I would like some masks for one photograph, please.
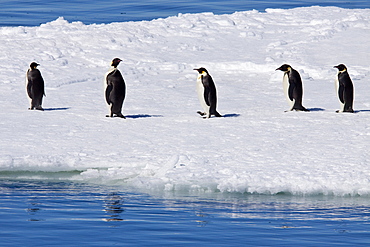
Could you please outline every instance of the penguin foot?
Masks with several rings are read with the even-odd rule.
[[[222,115],[217,112],[213,115],[215,115],[215,117],[222,117]]]
[[[127,119],[121,114],[108,114],[110,115],[106,115],[106,117],[111,117],[111,118],[115,117],[119,117],[125,119]]]
[[[311,111],[305,108],[304,109],[300,109],[296,111],[302,111],[309,112]]]
[[[36,107],[35,109],[38,110],[43,111],[45,110],[41,107]]]
[[[116,113],[116,117],[120,117],[121,118],[126,119],[122,113],[118,113],[117,115]]]
[[[206,115],[206,113],[205,112],[197,111],[198,114],[202,116]]]
[[[356,111],[352,110],[346,110],[342,111],[338,110],[334,112],[339,113],[353,113]]]
[[[294,108],[290,111],[296,110],[294,111],[303,111],[307,112],[311,111],[303,107],[301,108]]]
[[[346,109],[348,110],[344,110],[343,112],[354,113],[354,110],[352,109]]]

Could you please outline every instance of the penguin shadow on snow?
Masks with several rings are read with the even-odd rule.
[[[63,111],[68,110],[71,108],[69,107],[57,107],[53,108],[45,108],[42,110],[47,111]]]
[[[220,114],[219,116],[211,117],[209,118],[229,118],[238,117],[241,115],[236,113],[232,113],[230,114],[226,114],[222,115]],[[207,119],[207,117],[203,116],[206,114],[204,114],[200,111],[196,112],[204,119]]]
[[[238,117],[241,115],[239,114],[234,113],[230,114],[226,114],[222,115],[222,117],[227,118]]]
[[[126,118],[130,118],[134,119],[145,118],[160,117],[163,117],[163,115],[157,115],[141,114],[137,114],[135,115],[125,115]]]
[[[307,110],[310,112],[318,112],[325,111],[325,109],[321,108],[308,108]]]
[[[307,109],[311,112],[317,112],[326,111],[326,109],[320,108],[309,108]],[[354,110],[353,113],[368,112],[370,112],[370,110]],[[339,111],[334,111],[337,113],[339,113]]]
[[[353,114],[354,113],[366,112],[370,112],[370,110],[354,110]]]

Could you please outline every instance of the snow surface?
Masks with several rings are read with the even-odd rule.
[[[229,15],[215,15],[211,13],[186,14],[150,21],[84,25],[80,22],[70,23],[62,18],[36,27],[0,27],[1,70],[0,75],[1,111],[0,178],[51,179],[65,179],[95,183],[122,185],[147,191],[230,192],[273,194],[283,192],[301,195],[321,194],[330,195],[370,195],[370,84],[370,9],[344,9],[333,7],[309,7],[285,10],[279,9],[268,9],[264,12],[253,11],[239,12]],[[105,74],[114,56],[125,60],[118,66],[126,80],[127,92],[123,113],[128,119],[104,117],[108,112],[105,103],[102,83]],[[205,67],[213,77],[218,90],[218,110],[225,118],[202,119],[195,111],[201,110],[195,89],[197,74],[192,68]],[[283,112],[288,109],[282,89],[283,72],[274,70],[285,62],[300,72],[304,85],[304,105],[312,112]],[[29,111],[25,88],[25,72],[32,61],[38,62],[46,85],[45,112]],[[345,63],[355,85],[355,114],[334,112],[340,107],[334,88],[334,79],[337,72],[332,66]]]

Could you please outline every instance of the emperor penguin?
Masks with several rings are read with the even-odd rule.
[[[124,99],[125,99],[126,89],[125,82],[120,71],[116,68],[122,60],[118,58],[114,58],[111,63],[111,67],[105,76],[105,87],[106,85],[105,94],[105,98],[107,103],[110,107],[110,114],[106,117],[112,117],[116,116],[118,117],[125,118],[121,112]]]
[[[335,83],[336,89],[341,106],[341,109],[335,112],[349,112],[353,113],[354,112],[353,108],[354,96],[354,87],[350,77],[347,71],[347,67],[343,64],[339,64],[339,65],[333,67],[338,69],[338,73],[336,77]]]
[[[29,109],[32,110],[34,109],[43,111],[42,104],[43,96],[45,95],[44,82],[43,78],[40,71],[36,68],[40,65],[36,62],[32,62],[29,69],[27,70],[26,75],[27,80],[26,84],[26,88],[28,96],[30,100],[30,105],[31,105]]]
[[[217,94],[215,85],[213,80],[206,69],[202,67],[198,69],[193,69],[199,72],[197,79],[196,87],[198,95],[199,100],[204,112],[199,111],[196,113],[198,113],[205,118],[210,118],[212,114],[213,115],[217,117],[223,117],[218,113],[216,109],[217,103]]]
[[[289,65],[287,64],[283,64],[283,65],[276,69],[276,70],[280,70],[284,72],[283,81],[283,86],[284,92],[290,108],[289,111],[295,110],[298,111],[310,111],[302,105],[303,91],[303,86],[301,78],[299,73]]]

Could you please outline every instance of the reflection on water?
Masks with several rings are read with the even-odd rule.
[[[37,202],[37,198],[30,198],[28,204],[29,202],[29,204],[26,210],[27,211],[30,218],[29,217],[29,221],[41,221],[42,219],[38,217],[37,213],[39,212],[40,208],[40,203]]]
[[[285,195],[271,196],[224,193],[207,193],[195,195],[170,193],[155,195],[128,192],[124,189],[67,182],[0,180],[0,235],[3,244],[11,243],[15,246],[25,246],[30,238],[35,242],[41,242],[46,246],[74,246],[78,243],[82,243],[86,246],[128,246],[159,245],[197,246],[216,241],[219,245],[228,246],[262,245],[303,246],[370,245],[370,198],[362,197],[328,197],[322,196],[302,197]]]
[[[202,212],[204,211],[198,210],[200,211],[196,211],[195,214],[198,218],[199,219],[195,220],[198,224],[199,225],[197,226],[204,227],[209,223],[210,219],[210,215],[206,213]]]
[[[124,212],[123,205],[123,200],[121,196],[120,196],[116,193],[110,193],[106,199],[105,200],[104,211],[108,214],[108,218],[103,218],[104,221],[123,221],[123,220],[120,214]]]

